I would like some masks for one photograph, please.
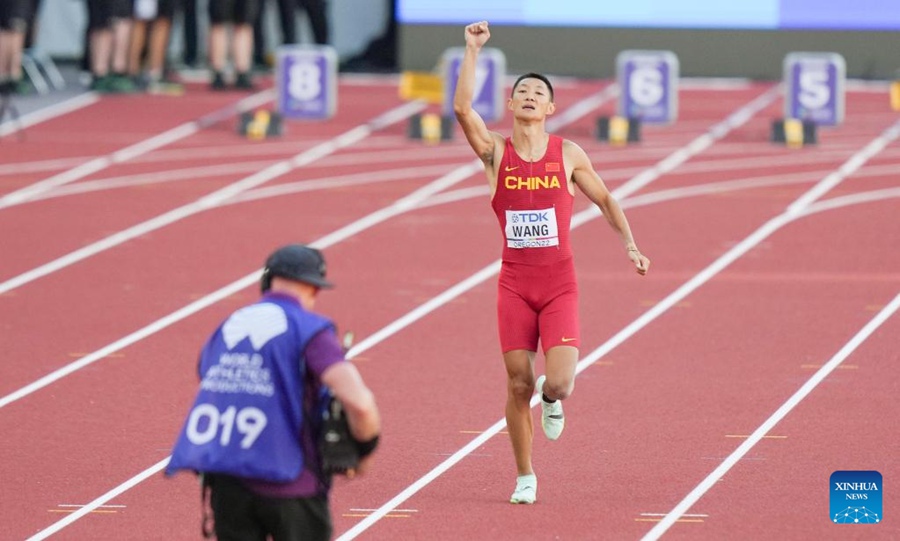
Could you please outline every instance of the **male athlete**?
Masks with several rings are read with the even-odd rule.
[[[547,77],[529,72],[515,82],[508,105],[514,116],[513,133],[509,139],[488,130],[481,116],[472,108],[477,57],[490,35],[487,21],[470,24],[465,29],[466,48],[459,74],[454,100],[454,111],[467,139],[484,164],[490,188],[493,207],[505,240],[498,286],[498,312],[500,340],[508,376],[507,423],[518,470],[517,484],[509,502],[531,504],[536,500],[537,480],[532,467],[533,425],[529,402],[535,390],[542,395],[542,427],[547,438],[557,440],[565,427],[561,402],[573,392],[579,344],[577,289],[569,232],[576,185],[603,213],[611,227],[621,236],[626,252],[640,275],[646,274],[651,261],[639,252],[624,214],[596,172],[585,152],[577,144],[545,132],[545,118],[554,112],[553,89]],[[539,338],[546,358],[546,375],[534,380],[534,360]]]

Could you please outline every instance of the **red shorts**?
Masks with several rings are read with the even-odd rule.
[[[555,346],[568,346],[579,347],[580,337],[578,314],[578,291],[573,259],[569,258],[560,262],[549,265],[537,266],[503,262],[498,283],[498,323],[501,347],[503,352],[520,349],[536,352],[539,338],[544,352]]]

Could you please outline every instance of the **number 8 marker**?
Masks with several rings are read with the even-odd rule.
[[[288,80],[288,90],[291,97],[300,101],[309,101],[318,97],[321,91],[321,71],[316,63],[304,61],[296,63],[291,65]]]
[[[278,92],[278,108],[281,115],[286,119],[318,120],[330,118],[337,109],[337,54],[333,47],[322,45],[289,45],[278,47],[276,70],[276,88]]]

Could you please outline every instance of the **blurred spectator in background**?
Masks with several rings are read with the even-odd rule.
[[[197,65],[198,57],[198,31],[197,8],[197,0],[180,0],[183,8],[183,37],[184,41],[183,60],[184,64],[192,67]]]
[[[388,19],[385,31],[382,35],[371,41],[363,52],[344,61],[339,68],[343,72],[392,72],[397,70],[397,25],[396,14],[397,0],[388,0]]]
[[[231,47],[233,67],[236,73],[234,87],[241,90],[252,90],[254,87],[250,73],[253,39],[253,23],[259,14],[259,0],[210,0],[209,11],[211,25],[209,35],[209,51],[210,65],[213,72],[211,86],[212,90],[223,90],[227,88],[224,76],[226,65],[228,46],[228,24],[232,24]]]
[[[296,24],[296,9],[298,5],[305,11],[311,27],[314,43],[322,45],[329,43],[329,30],[326,0],[277,0],[279,19],[281,30],[282,44],[293,44],[298,43]],[[258,66],[268,66],[272,65],[267,56],[264,14],[267,0],[260,0],[260,10],[254,25],[254,63]]]
[[[22,53],[29,21],[33,15],[33,0],[0,0],[0,94],[7,95],[14,93],[27,93],[27,83],[22,80]]]
[[[127,73],[127,68],[130,32],[132,23],[133,5],[132,0],[87,0],[89,20],[88,25],[89,30],[90,70],[93,79],[89,87],[94,91],[111,93],[132,92],[136,91],[136,86]]]
[[[38,28],[38,15],[40,11],[42,0],[31,0],[32,7],[28,24],[28,28],[26,32],[24,47],[26,50],[34,47]]]
[[[137,82],[138,86],[152,93],[169,92],[177,92],[181,87],[167,78],[165,72],[170,33],[173,17],[179,0],[137,0],[133,27],[131,37],[128,66],[129,75]]]

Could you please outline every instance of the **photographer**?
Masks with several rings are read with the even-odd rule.
[[[200,359],[200,391],[173,451],[167,474],[184,468],[204,474],[204,492],[208,489],[217,538],[222,541],[254,539],[295,540],[329,540],[332,534],[332,524],[328,502],[330,475],[323,471],[320,448],[322,398],[326,387],[343,407],[350,430],[348,442],[359,462],[345,473],[351,477],[366,471],[380,434],[380,418],[373,395],[352,363],[346,361],[331,320],[312,312],[319,290],[334,287],[325,278],[325,263],[320,251],[301,245],[289,245],[276,250],[267,260],[261,281],[262,299],[235,312],[221,324],[203,348]]]

